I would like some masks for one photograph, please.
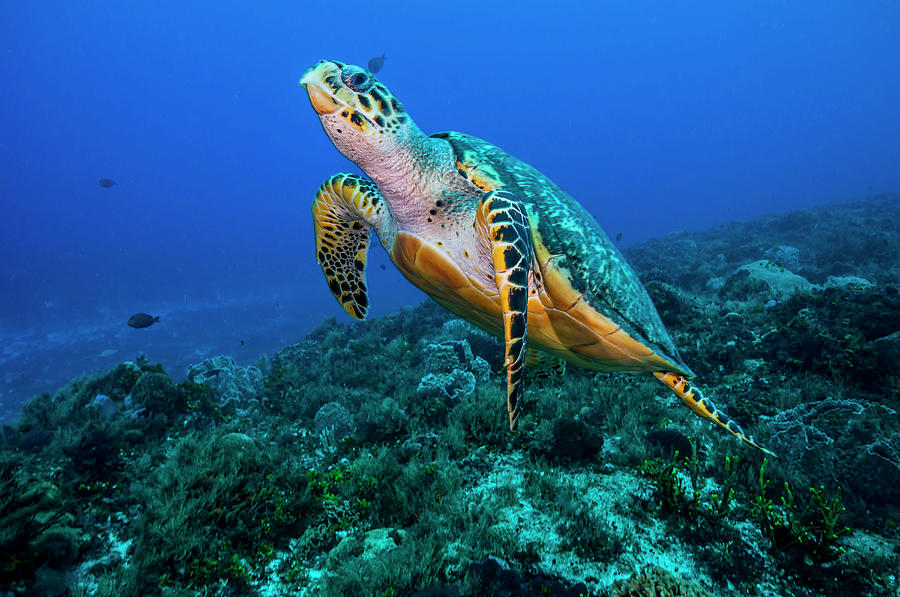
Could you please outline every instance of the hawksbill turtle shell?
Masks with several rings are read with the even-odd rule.
[[[369,177],[342,173],[330,177],[320,188],[313,206],[317,257],[333,294],[351,316],[365,318],[368,306],[365,276],[366,256],[372,229],[403,276],[449,310],[505,340],[508,409],[511,429],[515,429],[520,414],[525,364],[536,349],[575,365],[601,371],[649,372],[671,388],[692,411],[756,447],[764,449],[687,382],[694,375],[680,357],[647,292],[623,256],[584,207],[536,169],[482,139],[456,132],[425,135],[409,116],[402,104],[371,72],[337,61],[321,61],[308,70],[301,81],[328,137],[343,154],[357,164]]]

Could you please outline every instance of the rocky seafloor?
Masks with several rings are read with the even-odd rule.
[[[610,595],[614,596],[693,595],[897,595],[900,576],[900,199],[894,194],[656,239],[626,251],[705,394],[778,455],[767,457],[691,414],[666,388],[647,375],[603,374],[570,368],[562,375],[528,376],[524,412],[517,434],[508,432],[501,344],[428,302],[384,318],[346,325],[326,320],[305,339],[246,368],[224,355],[192,366],[187,380],[176,384],[162,367],[141,357],[27,402],[17,427],[3,427],[0,464],[0,594],[81,595]]]

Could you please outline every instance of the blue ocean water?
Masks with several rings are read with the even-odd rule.
[[[647,3],[601,2],[308,3],[168,2],[140,3],[95,1],[10,3],[0,21],[0,75],[5,86],[0,98],[0,261],[0,415],[9,416],[31,393],[54,390],[68,379],[143,353],[180,377],[188,364],[224,352],[245,363],[296,340],[326,317],[347,318],[328,291],[313,255],[310,206],[318,185],[331,173],[356,169],[330,145],[297,80],[309,66],[324,57],[365,65],[372,56],[387,54],[381,77],[424,131],[458,130],[483,137],[542,170],[589,209],[612,237],[621,232],[623,246],[663,234],[900,189],[900,5],[890,2]],[[369,262],[371,317],[423,300],[375,246]],[[136,310],[162,316],[159,324],[140,331],[124,325]],[[110,189],[97,185],[102,176],[116,181]]]

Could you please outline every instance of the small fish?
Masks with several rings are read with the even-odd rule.
[[[160,320],[159,316],[152,316],[148,314],[140,312],[133,315],[128,319],[127,325],[133,328],[147,328]]]
[[[386,268],[385,264],[380,264],[380,266],[379,266],[381,270],[386,270]]]
[[[621,241],[622,237],[622,232],[618,232],[618,233],[615,238],[616,242]]]
[[[109,178],[100,178],[98,181],[98,185],[103,188],[110,188],[116,185],[115,181]]]
[[[241,340],[240,343],[241,346],[244,346],[245,342],[244,340]]]
[[[372,73],[378,73],[382,68],[386,59],[386,55],[382,54],[381,56],[371,58],[368,62],[368,70]]]
[[[103,358],[115,355],[119,352],[118,349],[105,349],[96,356]]]

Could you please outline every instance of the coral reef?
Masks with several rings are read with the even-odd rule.
[[[328,319],[300,341],[248,368],[223,355],[191,367],[187,380],[177,384],[161,366],[140,357],[28,401],[17,426],[3,429],[0,444],[0,590],[10,594],[85,595],[416,595],[420,596],[541,595],[573,596],[732,595],[803,597],[822,594],[896,596],[900,577],[900,376],[900,263],[900,237],[879,224],[900,221],[900,200],[885,197],[650,241],[626,251],[704,392],[779,456],[767,459],[690,414],[651,376],[599,373],[569,368],[564,375],[528,376],[519,432],[508,432],[501,343],[430,303],[348,326]]]

